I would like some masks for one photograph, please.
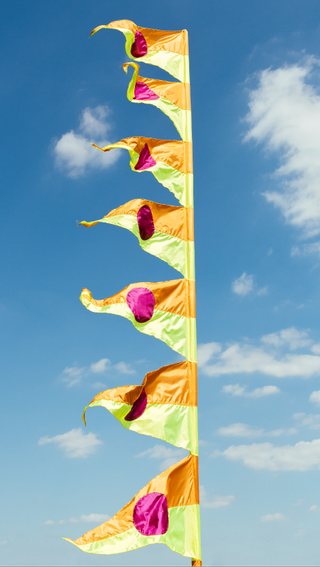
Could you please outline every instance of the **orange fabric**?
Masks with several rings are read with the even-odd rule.
[[[117,144],[123,144],[127,145],[139,155],[146,143],[152,156],[156,162],[163,162],[175,169],[185,174],[189,173],[193,173],[192,158],[192,142],[165,140],[160,140],[151,138],[147,138],[140,136],[142,137],[132,137],[120,140]],[[110,151],[110,149],[98,148],[104,151]]]
[[[198,457],[191,455],[168,469],[150,481],[145,487],[141,489],[127,505],[108,521],[96,528],[88,532],[74,542],[77,545],[83,545],[111,537],[122,533],[135,526],[132,521],[134,507],[137,501],[148,493],[157,492],[166,495],[169,508],[174,507],[199,504],[198,479]]]
[[[151,291],[155,298],[155,309],[179,315],[185,317],[191,317],[195,318],[195,284],[194,280],[180,279],[182,280],[173,280],[165,282],[152,283],[148,282],[142,282],[131,284],[113,296],[100,300],[93,299],[90,291],[83,287],[82,293],[94,306],[101,307],[121,303],[126,303],[126,297],[128,292],[132,289],[138,287],[145,287]]]
[[[142,33],[147,43],[148,51],[169,51],[183,55],[188,55],[188,35],[187,30],[177,31],[165,31],[146,28],[141,27],[128,20],[121,20],[112,22],[105,26],[100,26],[94,29],[91,35],[103,27],[127,30],[131,31],[135,36],[135,32],[138,30]]]
[[[146,205],[150,207],[152,214],[155,227],[156,230],[183,240],[194,240],[193,233],[193,209],[182,207],[159,204],[145,199],[135,199],[111,211],[104,218],[108,218],[120,215],[127,215],[136,216],[140,208]],[[81,224],[92,226],[92,225],[98,223],[86,223],[84,220]]]
[[[138,76],[136,80],[142,82],[145,84],[154,92],[159,96],[164,98],[176,106],[183,110],[191,110],[190,91],[190,85],[186,83],[176,82],[169,82],[146,78]]]
[[[163,367],[146,375],[141,386],[125,386],[106,390],[100,393],[90,403],[105,399],[133,405],[136,400],[144,389],[147,395],[147,402],[154,404],[172,404],[192,406],[197,406],[197,391],[196,387],[197,381],[197,364],[189,361],[185,361]]]

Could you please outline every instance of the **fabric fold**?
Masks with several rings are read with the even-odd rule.
[[[118,293],[102,300],[94,300],[90,291],[84,288],[79,299],[87,309],[93,312],[115,314],[129,319],[140,332],[153,336],[163,341],[172,349],[191,361],[196,362],[195,320],[194,287],[194,281],[182,279],[155,283],[146,282],[131,284]]]
[[[88,227],[101,223],[111,224],[128,229],[137,237],[143,250],[161,259],[180,272],[188,279],[194,279],[194,263],[193,208],[177,207],[155,203],[151,201],[142,199],[135,199],[113,210],[101,219],[91,222],[83,221],[78,224]]]
[[[105,25],[101,25],[97,27],[91,32],[91,36],[102,28],[119,30],[124,34],[126,39],[125,48],[126,53],[130,59],[157,66],[163,69],[179,80],[188,83],[190,82],[189,71],[188,34],[187,30],[177,31],[164,31],[140,27],[130,20],[118,20]]]
[[[194,362],[184,361],[163,367],[147,374],[140,386],[125,386],[106,390],[97,395],[85,409],[83,415],[83,420],[86,425],[85,415],[88,408],[100,406],[106,408],[126,428],[141,434],[158,438],[177,446],[188,450],[193,454],[198,454],[197,409],[196,375],[197,366]]]
[[[134,72],[127,91],[127,97],[129,101],[136,103],[150,104],[158,108],[171,119],[178,131],[181,137],[185,141],[191,141],[192,137],[191,122],[190,86],[188,83],[174,82],[169,82],[160,80],[145,78],[138,75],[139,71],[139,65],[135,63],[124,63],[123,68],[126,74],[129,66],[133,68]]]
[[[107,555],[129,551],[151,544],[158,543],[166,544],[170,549],[184,556],[201,560],[199,505],[197,456],[190,455],[151,480],[148,484],[137,493],[131,501],[108,521],[88,532],[78,539],[74,541],[64,538],[75,545],[84,552]]]
[[[157,181],[172,192],[182,205],[188,207],[193,206],[193,176],[192,153],[192,142],[165,140],[161,140],[137,136],[123,139],[116,143],[101,148],[95,144],[91,144],[96,148],[104,152],[120,148],[128,150],[130,155],[130,166],[133,171],[138,172],[142,172],[148,170],[153,174]]]

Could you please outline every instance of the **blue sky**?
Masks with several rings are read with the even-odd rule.
[[[174,197],[149,174],[135,175],[130,170],[127,151],[104,155],[88,145],[135,135],[176,139],[174,125],[153,106],[131,104],[126,98],[128,79],[120,66],[126,61],[123,35],[105,30],[88,40],[92,28],[123,17],[147,28],[189,30],[194,147],[197,310],[199,350],[199,418],[203,556],[205,565],[313,565],[319,562],[320,377],[319,280],[320,258],[320,135],[320,4],[312,0],[172,1],[153,2],[58,0],[54,2],[1,0],[1,184],[2,188],[1,245],[2,396],[0,564],[5,565],[189,565],[189,561],[161,545],[111,557],[85,555],[60,537],[77,538],[117,512],[150,479],[186,454],[157,440],[126,431],[102,407],[87,412],[87,429],[81,423],[82,410],[100,390],[127,384],[140,384],[147,372],[178,360],[177,355],[161,342],[137,332],[125,319],[88,313],[78,300],[82,287],[90,289],[96,299],[110,296],[132,282],[176,279],[180,275],[158,259],[143,252],[129,232],[107,225],[77,228],[76,220],[95,220],[135,197],[176,205]],[[162,70],[145,65],[140,74],[148,77],[167,78]]]

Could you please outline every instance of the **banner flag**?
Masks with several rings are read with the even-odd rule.
[[[192,154],[192,142],[165,140],[161,140],[139,136],[123,139],[116,143],[101,148],[93,143],[93,146],[105,152],[115,149],[122,148],[128,150],[130,155],[130,166],[133,171],[137,172],[150,171],[158,181],[160,183],[171,191],[183,206],[193,206],[193,177]]]
[[[172,349],[191,361],[196,362],[195,315],[194,294],[195,281],[182,279],[155,283],[146,282],[131,284],[118,293],[102,300],[93,299],[90,291],[84,288],[79,299],[87,309],[93,312],[115,314],[129,319],[140,332],[153,336],[163,341]]]
[[[191,141],[192,137],[191,124],[191,115],[190,86],[188,83],[174,82],[145,78],[138,75],[139,69],[139,65],[135,63],[124,63],[123,68],[126,74],[129,66],[133,67],[134,71],[133,76],[129,84],[127,92],[127,98],[132,102],[150,104],[158,108],[171,119],[178,131],[181,137],[185,141]]]
[[[165,31],[146,28],[141,27],[129,20],[118,20],[105,25],[101,25],[97,27],[91,32],[91,36],[103,28],[120,30],[125,36],[126,40],[125,47],[126,53],[130,59],[157,66],[165,70],[179,80],[186,83],[190,83],[189,71],[188,36],[187,30],[177,31]]]
[[[86,410],[90,407],[101,406],[109,410],[124,427],[142,434],[158,438],[177,446],[188,450],[193,454],[198,454],[197,407],[197,393],[194,386],[196,382],[194,375],[197,371],[197,366],[194,362],[184,361],[163,367],[146,375],[141,386],[124,386],[106,390],[97,395],[85,409],[83,415],[83,420],[86,425],[85,416]]]
[[[190,455],[151,480],[148,484],[137,493],[131,501],[108,521],[88,532],[78,539],[74,541],[64,538],[75,545],[84,552],[99,554],[111,554],[120,553],[136,549],[150,544],[159,543],[166,544],[170,549],[183,555],[201,561],[199,500],[198,485],[198,457]]]
[[[88,227],[101,223],[113,224],[130,230],[138,239],[143,250],[163,260],[177,270],[181,272],[183,276],[189,279],[194,279],[194,245],[192,208],[178,207],[160,204],[145,199],[135,199],[113,210],[101,219],[91,222],[83,221],[78,224]]]

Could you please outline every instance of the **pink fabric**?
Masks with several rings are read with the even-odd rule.
[[[147,144],[146,143],[141,151],[138,162],[135,166],[135,170],[144,170],[156,165],[156,161],[151,157],[150,151]]]
[[[133,57],[138,58],[143,56],[147,54],[148,52],[147,44],[145,39],[143,35],[140,31],[137,30],[135,34],[135,40],[131,48],[131,53]]]
[[[146,205],[140,208],[137,215],[137,220],[141,239],[145,241],[151,238],[155,231],[154,223],[152,213],[150,207]]]
[[[127,306],[128,305],[134,315],[135,319],[138,323],[143,323],[148,321],[152,318],[154,310],[155,304],[155,299],[153,293],[149,289],[142,287],[138,287],[130,290],[126,297]]]
[[[146,536],[157,535],[161,535],[166,533],[169,527],[168,507],[166,495],[155,492],[154,493],[150,493],[141,498],[136,504],[133,513],[133,521],[136,528],[141,534]]]
[[[133,405],[131,409],[125,417],[126,422],[127,421],[133,421],[139,418],[144,412],[146,408],[147,404],[147,396],[145,390],[143,389],[140,395],[136,400]]]
[[[137,81],[135,86],[134,97],[135,100],[156,100],[160,97],[156,93],[151,90],[147,85],[142,82]]]

